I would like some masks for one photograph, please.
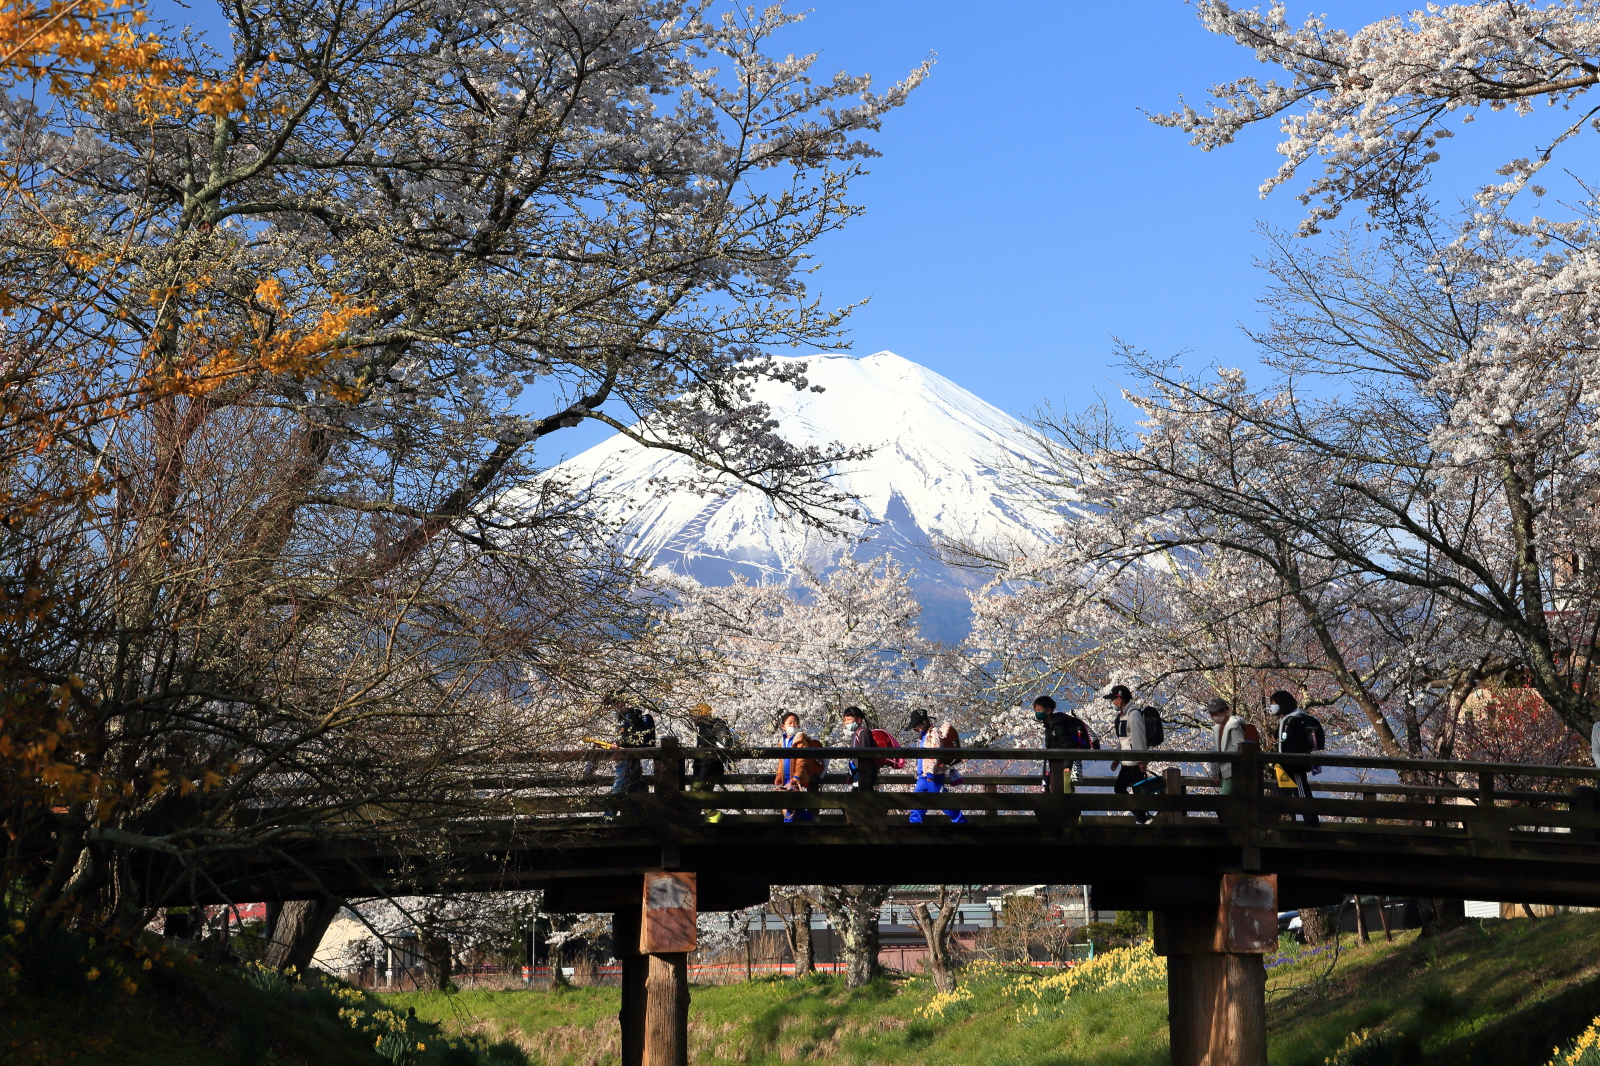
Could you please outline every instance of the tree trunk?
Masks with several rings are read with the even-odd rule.
[[[1302,923],[1302,932],[1305,942],[1309,945],[1319,944],[1326,940],[1332,932],[1330,917],[1325,907],[1302,908],[1299,913]]]
[[[1363,945],[1370,943],[1369,929],[1360,895],[1356,893],[1354,897],[1357,931],[1359,942]]]
[[[448,938],[437,933],[426,933],[419,939],[423,957],[427,987],[431,990],[444,992],[449,990],[453,971],[453,954],[452,947]]]
[[[815,968],[811,925],[813,910],[811,900],[802,895],[788,898],[788,914],[780,908],[779,913],[784,922],[786,939],[794,961],[794,975],[798,978],[813,973]]]
[[[322,899],[320,900],[290,901],[283,904],[265,956],[266,965],[279,970],[294,968],[302,973],[309,967],[319,945],[329,926],[345,903],[342,899]]]
[[[950,933],[959,910],[959,896],[951,894],[947,886],[940,886],[936,915],[930,912],[931,904],[919,902],[912,906],[911,914],[928,947],[928,967],[937,991],[943,993],[952,992],[955,986],[950,948]]]
[[[818,889],[816,901],[821,904],[841,937],[846,966],[846,987],[853,989],[863,986],[880,973],[878,960],[879,938],[879,908],[887,896],[890,886],[825,886]]]

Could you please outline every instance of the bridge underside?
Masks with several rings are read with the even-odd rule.
[[[672,869],[698,872],[706,910],[751,905],[769,884],[1042,883],[1092,885],[1097,908],[1146,909],[1188,905],[1194,892],[1211,893],[1220,873],[1277,873],[1283,908],[1335,901],[1350,892],[1600,906],[1600,854],[1578,833],[1509,831],[1489,840],[1468,831],[1344,822],[1312,828],[1291,823],[1246,832],[1211,819],[1184,819],[1182,824],[1136,826],[1128,816],[1085,816],[1076,824],[1051,826],[1020,817],[1002,824],[951,825],[935,814],[923,825],[786,824],[750,817],[714,825],[693,821],[534,828],[480,826],[454,835],[446,857],[432,859],[406,848],[350,843],[286,846],[274,859],[210,865],[197,902],[412,894],[440,890],[497,891],[547,887],[550,910],[606,911],[637,900],[638,876],[648,870]]]

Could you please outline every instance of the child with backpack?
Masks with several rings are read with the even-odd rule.
[[[1077,716],[1057,710],[1056,700],[1047,695],[1042,695],[1033,702],[1034,717],[1044,728],[1044,747],[1048,749],[1089,750],[1098,746],[1087,725]],[[1048,792],[1051,774],[1070,770],[1062,775],[1063,792],[1074,792],[1074,782],[1081,779],[1081,762],[1067,762],[1063,760],[1050,760],[1044,764],[1045,787]]]
[[[1278,720],[1278,751],[1287,754],[1307,754],[1325,748],[1325,735],[1321,722],[1299,707],[1296,698],[1287,691],[1280,690],[1271,695],[1268,709]],[[1309,775],[1317,769],[1303,766],[1290,767],[1278,765],[1276,769],[1277,794],[1312,798],[1312,791],[1309,784]],[[1318,826],[1319,818],[1315,813],[1307,812],[1301,816],[1307,826]]]
[[[841,711],[841,719],[847,738],[846,746],[853,748],[871,748],[881,746],[873,735],[878,732],[867,723],[865,712],[858,707],[850,706]],[[871,758],[851,759],[849,766],[855,790],[870,790],[876,786],[879,760]]]
[[[959,747],[959,735],[952,725],[943,722],[935,728],[926,710],[916,709],[911,714],[905,728],[915,730],[919,737],[919,748]],[[916,780],[914,791],[920,793],[942,793],[946,791],[947,775],[953,763],[932,759],[920,758],[915,760]],[[952,824],[967,824],[963,812],[956,810],[945,810]],[[919,809],[909,812],[910,824],[922,824],[924,812]]]
[[[1161,743],[1164,739],[1159,711],[1152,707],[1138,707],[1133,704],[1131,690],[1119,684],[1111,687],[1104,696],[1116,709],[1115,732],[1119,750],[1141,754]],[[1136,793],[1161,792],[1160,780],[1149,773],[1147,762],[1129,763],[1125,761],[1112,764],[1118,769],[1113,791],[1123,795],[1131,789]],[[1149,812],[1135,811],[1134,816],[1135,824],[1147,824],[1152,816]]]

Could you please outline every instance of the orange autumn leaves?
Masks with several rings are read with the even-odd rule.
[[[229,242],[212,236],[177,253],[154,244],[98,246],[91,219],[58,207],[53,197],[60,180],[28,155],[29,138],[18,137],[0,162],[0,221],[14,237],[0,266],[0,474],[0,536],[24,518],[47,510],[92,505],[108,485],[99,467],[63,482],[46,480],[35,472],[54,448],[83,447],[87,432],[179,396],[197,397],[260,377],[321,377],[351,329],[372,310],[346,295],[305,288],[289,291],[278,277],[233,279],[249,296],[241,313],[217,320],[208,309],[213,280],[229,253]],[[124,0],[58,0],[45,4],[0,1],[0,87],[25,97],[35,88],[64,108],[132,112],[142,121],[209,123],[247,111],[261,76],[238,70],[231,78],[203,79],[188,73],[157,37],[143,30],[147,15]],[[0,691],[0,788],[33,812],[85,803],[102,820],[117,803],[135,796],[215,788],[236,767],[218,766],[196,781],[164,775],[120,781],[93,771],[92,741],[72,730],[74,702],[84,697],[80,679],[39,673],[28,660],[28,635],[50,627],[52,612],[71,591],[54,588],[47,567],[32,563],[17,574],[0,576],[0,669],[12,679]],[[164,329],[130,332],[127,309],[139,303],[153,304]],[[164,282],[146,299],[149,264],[165,262]],[[172,241],[157,226],[132,229],[141,241]],[[52,122],[48,99],[36,97],[43,124]],[[330,380],[322,386],[339,397],[349,391]]]

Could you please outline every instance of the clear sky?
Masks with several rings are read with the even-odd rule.
[[[1251,52],[1201,29],[1193,8],[1177,0],[1026,0],[981,4],[965,0],[812,0],[811,18],[777,40],[781,50],[822,52],[817,71],[869,73],[884,87],[936,51],[938,65],[907,106],[889,115],[876,142],[884,153],[854,193],[868,213],[822,244],[812,290],[834,305],[871,297],[852,319],[853,352],[863,355],[887,349],[923,364],[1017,415],[1046,402],[1077,409],[1118,384],[1108,366],[1114,336],[1164,356],[1187,350],[1192,365],[1248,365],[1252,359],[1238,326],[1255,318],[1264,279],[1251,260],[1262,251],[1257,222],[1291,228],[1303,212],[1293,195],[1305,181],[1260,200],[1257,185],[1278,167],[1276,128],[1251,129],[1233,146],[1208,154],[1190,146],[1182,132],[1156,127],[1140,112],[1172,110],[1182,93],[1200,107],[1211,83],[1247,73],[1270,77]],[[1500,163],[1544,145],[1557,113],[1528,120],[1492,115],[1443,147],[1445,162],[1433,193],[1448,205],[1471,193]],[[1330,25],[1352,30],[1404,7],[1368,0],[1320,0]],[[186,10],[171,0],[156,0],[156,12],[173,22],[220,25],[205,0]],[[559,450],[571,455],[608,434],[600,426],[557,434]],[[1291,3],[1297,19],[1311,9]],[[1590,152],[1582,140],[1568,151]]]

